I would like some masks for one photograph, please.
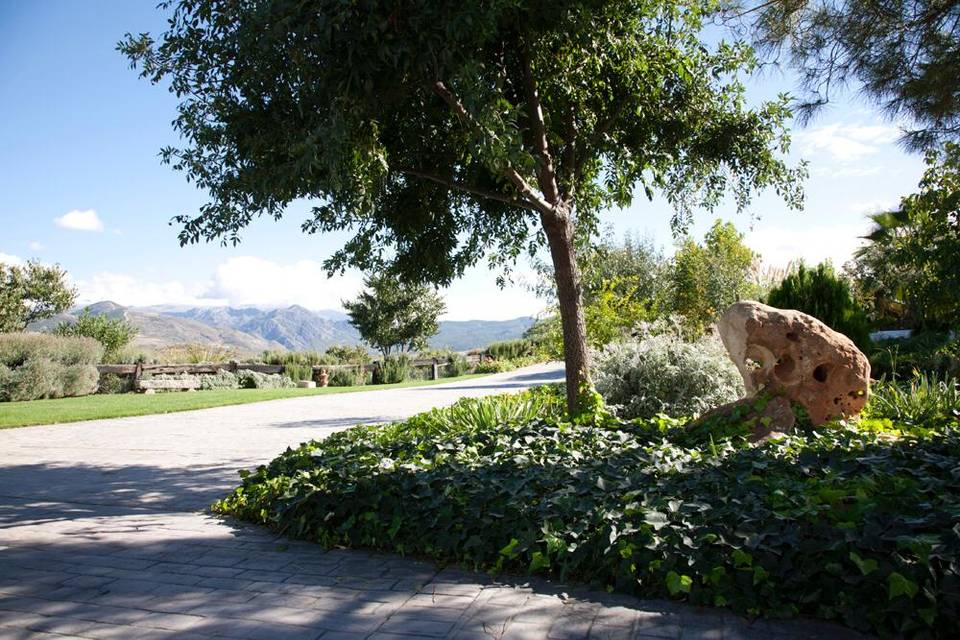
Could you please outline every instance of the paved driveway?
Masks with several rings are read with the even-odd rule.
[[[851,635],[828,625],[752,623],[720,612],[568,589],[545,583],[492,583],[483,576],[392,555],[343,550],[326,551],[315,545],[280,538],[263,529],[220,520],[203,513],[207,506],[237,483],[236,471],[268,461],[283,449],[355,424],[394,420],[465,397],[512,391],[562,378],[560,367],[545,365],[485,378],[428,387],[311,397],[172,414],[0,430],[0,638],[242,638],[271,640],[277,638],[519,638],[734,638],[841,637]]]

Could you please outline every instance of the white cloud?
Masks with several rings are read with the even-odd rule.
[[[501,289],[496,284],[496,273],[483,267],[478,267],[465,275],[464,279],[456,281],[447,289],[440,291],[447,304],[448,311],[441,318],[445,320],[470,320],[474,319],[495,320],[506,320],[524,316],[535,316],[545,309],[546,303],[529,290],[527,285],[536,281],[536,273],[531,269],[518,269],[513,275],[514,284]]]
[[[28,243],[28,248],[32,251],[41,251],[45,248],[40,242],[36,241],[32,241]]]
[[[209,306],[218,302],[203,296],[210,283],[184,283],[179,281],[153,282],[143,280],[127,275],[110,272],[101,272],[86,280],[77,280],[78,300],[82,303],[92,303],[107,300],[126,306],[148,306],[158,304],[178,304],[194,306]]]
[[[821,166],[812,170],[811,174],[818,177],[824,177],[834,179],[841,179],[855,177],[864,177],[876,175],[880,173],[884,170],[883,166],[878,165],[874,166]]]
[[[363,285],[361,275],[352,272],[328,279],[320,262],[309,260],[281,263],[253,256],[231,258],[219,264],[209,279],[190,282],[179,280],[158,280],[151,277],[141,278],[114,272],[100,272],[89,278],[76,281],[80,303],[85,304],[106,300],[127,306],[179,305],[190,306],[245,306],[280,307],[296,304],[313,310],[342,309],[341,301],[355,298]],[[495,283],[496,274],[480,266],[450,287],[440,292],[447,302],[448,311],[442,319],[457,320],[479,319],[502,320],[536,314],[543,309],[544,303],[522,285],[522,279],[533,275],[518,272],[518,284],[500,290]]]
[[[17,256],[12,255],[3,253],[0,253],[0,264],[5,264],[13,266],[18,266],[22,265],[26,262]]]
[[[233,306],[246,305],[279,306],[296,304],[312,309],[340,309],[342,300],[355,297],[362,287],[362,280],[358,275],[350,274],[328,278],[321,263],[310,260],[301,260],[294,263],[282,264],[257,257],[246,256],[231,258],[217,267],[212,285],[204,296],[226,300]]]
[[[59,217],[54,219],[55,224],[59,227],[68,229],[86,231],[94,231],[98,232],[103,231],[104,227],[95,210],[89,209],[87,210],[72,210]]]
[[[774,227],[759,228],[747,233],[745,243],[752,249],[761,255],[764,263],[778,267],[785,267],[790,263],[801,259],[806,263],[812,265],[829,259],[838,269],[853,256],[854,251],[864,243],[861,237],[869,232],[869,223],[866,219],[863,223],[808,227],[801,229]]]
[[[353,298],[362,286],[362,280],[356,275],[338,276],[328,280],[320,262],[304,260],[288,264],[282,264],[261,258],[248,256],[231,258],[219,265],[209,279],[186,282],[179,280],[158,281],[112,272],[100,272],[90,278],[76,281],[80,301],[86,303],[108,300],[127,306],[177,305],[206,306],[231,305],[284,306],[296,304],[313,309],[338,309],[342,299]]]
[[[855,161],[880,151],[880,146],[896,141],[900,135],[900,131],[895,127],[884,125],[863,125],[835,123],[821,126],[798,132],[794,136],[801,150],[806,153],[826,152],[836,160],[843,162]]]

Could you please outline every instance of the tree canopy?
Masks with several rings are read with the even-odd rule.
[[[760,47],[774,56],[784,55],[788,64],[799,72],[804,95],[801,100],[800,111],[809,115],[828,102],[837,89],[856,81],[866,96],[881,107],[890,118],[907,120],[906,144],[917,149],[960,140],[960,4],[954,0],[764,0],[755,2],[735,3],[734,13],[751,18]]]
[[[781,283],[770,291],[767,303],[778,308],[799,310],[818,319],[831,328],[847,336],[864,352],[868,352],[870,345],[870,326],[865,312],[852,296],[850,281],[837,275],[829,262],[823,262],[812,268],[808,268],[801,262]]]
[[[948,143],[941,152],[932,151],[927,154],[927,168],[920,182],[918,191],[903,198],[898,209],[873,215],[874,228],[867,238],[870,242],[857,253],[851,270],[856,276],[861,294],[868,298],[878,320],[899,321],[915,329],[954,329],[960,326],[960,205],[960,145]]]
[[[428,339],[437,333],[439,327],[437,319],[446,309],[445,303],[433,289],[426,285],[404,285],[386,274],[378,274],[365,279],[366,289],[353,301],[343,301],[351,323],[358,331],[365,342],[382,353],[386,357],[396,350],[408,352],[426,348]]]
[[[688,327],[698,334],[709,324],[717,320],[727,307],[738,300],[748,297],[754,297],[755,290],[750,281],[751,269],[759,257],[743,243],[744,236],[730,223],[717,219],[705,236],[702,245],[689,237],[682,241],[669,267],[669,297],[665,305],[670,311],[685,318]]]
[[[138,328],[123,317],[111,318],[103,314],[93,314],[90,308],[86,306],[74,322],[62,322],[55,328],[54,333],[64,336],[87,337],[93,338],[103,345],[105,362],[115,361],[122,351],[139,333]]]
[[[290,202],[305,198],[317,203],[302,228],[309,233],[350,229],[352,237],[324,263],[332,272],[350,265],[366,271],[383,269],[409,280],[447,284],[484,255],[507,269],[517,256],[548,244],[557,279],[571,404],[587,379],[587,354],[578,267],[572,246],[575,235],[594,226],[603,207],[628,205],[637,191],[662,193],[674,209],[674,224],[683,226],[696,205],[715,206],[727,192],[743,208],[757,189],[772,187],[791,205],[799,205],[802,168],[789,168],[780,157],[788,146],[786,97],[750,109],[740,78],[756,66],[751,48],[741,41],[708,46],[700,38],[703,21],[717,9],[713,1],[499,0],[484,3],[365,0],[355,2],[270,0],[251,4],[214,0],[186,0],[162,5],[171,12],[169,28],[158,41],[147,34],[127,37],[119,47],[152,82],[166,81],[181,101],[174,125],[184,146],[164,149],[161,156],[211,196],[198,213],[178,216],[182,244],[213,239],[237,243],[242,230],[257,216],[280,217]]]
[[[11,265],[0,263],[0,333],[22,331],[31,323],[64,312],[72,306],[76,298],[76,291],[66,283],[66,272],[57,265],[47,266],[31,260],[25,266]]]

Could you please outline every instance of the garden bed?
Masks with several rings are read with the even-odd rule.
[[[947,417],[923,429],[870,419],[859,426],[836,424],[759,445],[747,444],[745,425],[711,423],[693,433],[668,417],[627,422],[598,413],[576,424],[560,417],[560,404],[552,392],[540,390],[501,400],[469,400],[384,428],[358,427],[291,450],[244,478],[241,486],[213,508],[217,511],[327,545],[374,548],[430,557],[492,572],[533,572],[644,596],[668,597],[702,605],[728,607],[741,614],[775,616],[813,615],[884,635],[952,637],[960,610],[960,438],[955,418]]]

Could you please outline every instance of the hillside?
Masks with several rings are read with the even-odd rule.
[[[227,307],[183,308],[150,307],[146,308],[124,307],[108,301],[88,305],[93,313],[125,318],[141,331],[134,345],[152,348],[181,344],[194,343],[222,346],[246,354],[279,349],[322,351],[333,345],[360,345],[360,336],[341,312],[331,310],[316,312],[296,305],[284,308]],[[533,323],[533,318],[526,317],[503,321],[441,321],[439,333],[430,341],[430,346],[464,351],[485,346],[492,342],[517,338]],[[64,314],[30,326],[35,330],[46,330],[71,319],[81,310],[77,309],[68,314]]]
[[[92,313],[115,318],[122,317],[139,329],[139,334],[132,344],[136,347],[155,348],[183,344],[201,344],[225,347],[243,354],[252,354],[267,350],[283,349],[283,345],[273,340],[227,327],[217,326],[192,319],[172,316],[135,308],[123,307],[111,302],[100,302],[89,306]],[[68,314],[62,314],[29,326],[30,330],[48,330],[63,322],[70,322],[82,309],[77,309]]]

